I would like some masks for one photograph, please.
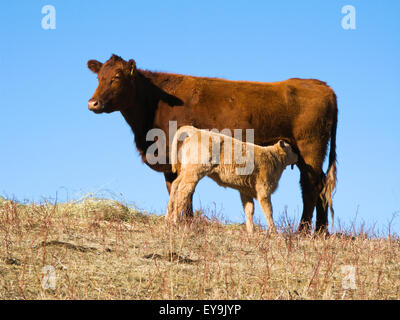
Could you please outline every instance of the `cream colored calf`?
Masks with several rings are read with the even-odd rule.
[[[240,192],[242,202],[246,217],[246,227],[248,232],[252,233],[254,228],[253,223],[254,206],[253,197],[258,200],[267,220],[269,231],[276,232],[272,214],[271,194],[275,191],[282,173],[286,166],[297,162],[298,156],[293,151],[290,145],[282,140],[272,146],[264,147],[241,141],[225,135],[195,128],[191,126],[183,126],[177,132],[173,140],[171,155],[172,165],[172,170],[178,173],[178,177],[172,184],[166,220],[175,222],[189,202],[199,181],[206,176],[210,177],[221,186],[234,188]],[[180,141],[183,134],[188,136],[181,143]],[[178,146],[180,156],[178,160]]]

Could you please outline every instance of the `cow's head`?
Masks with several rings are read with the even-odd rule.
[[[112,55],[110,59],[104,63],[102,63],[96,60],[89,60],[87,63],[88,68],[97,75],[99,83],[97,88],[94,94],[88,103],[89,110],[90,110],[96,113],[110,113],[114,111],[121,111],[127,107],[127,101],[134,93],[133,87],[134,83],[133,79],[136,71],[136,65],[134,60],[125,61],[120,56]]]
[[[298,156],[294,151],[290,144],[280,139],[276,145],[276,146],[281,154],[283,155],[286,160],[286,165],[292,165],[292,169],[293,167],[293,165],[297,163],[298,159]]]

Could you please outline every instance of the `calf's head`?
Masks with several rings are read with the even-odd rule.
[[[298,155],[295,153],[290,144],[282,140],[279,140],[277,144],[275,145],[281,155],[283,155],[286,161],[286,165],[292,165],[293,168],[293,166],[298,160]]]
[[[136,65],[134,60],[125,61],[117,55],[112,55],[110,59],[104,63],[102,63],[96,60],[89,60],[87,63],[88,68],[97,75],[98,81],[99,83],[97,89],[88,103],[88,109],[96,113],[110,113],[114,111],[121,111],[128,107],[127,103],[134,93],[134,77],[136,70]]]

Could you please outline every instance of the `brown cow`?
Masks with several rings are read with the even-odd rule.
[[[98,75],[99,85],[89,103],[89,110],[96,113],[120,111],[134,133],[136,146],[144,162],[153,169],[164,173],[169,193],[176,175],[172,173],[170,164],[150,164],[146,158],[146,150],[153,142],[146,141],[146,133],[153,128],[159,128],[168,135],[169,121],[177,121],[178,127],[189,125],[204,129],[254,129],[254,144],[265,146],[274,144],[280,140],[284,140],[291,144],[300,157],[297,165],[300,171],[300,181],[304,206],[300,224],[299,231],[309,231],[315,206],[317,210],[316,227],[318,231],[326,231],[328,221],[327,216],[328,206],[332,209],[332,193],[336,184],[336,150],[337,105],[335,92],[322,81],[311,79],[301,79],[295,78],[284,81],[268,83],[264,82],[232,81],[228,80],[148,71],[137,68],[134,60],[126,61],[115,55],[104,63],[90,59],[87,64],[89,69]],[[322,167],[330,141],[329,165],[326,178]],[[166,138],[166,151],[168,156],[170,136]]]

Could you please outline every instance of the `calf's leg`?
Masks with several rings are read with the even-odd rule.
[[[268,231],[272,233],[276,233],[276,230],[273,219],[273,213],[270,195],[266,195],[260,194],[257,197],[257,198],[264,213],[268,226]]]
[[[246,227],[248,234],[252,234],[254,230],[253,220],[254,210],[254,202],[252,197],[245,195],[247,194],[240,193],[242,203],[243,207],[246,217]]]
[[[171,194],[171,191],[172,185],[174,181],[177,177],[177,173],[167,172],[163,174],[166,182],[166,186],[169,194]],[[193,217],[192,198],[190,198],[188,202],[184,211],[184,213],[186,216],[186,218],[191,218]]]
[[[185,217],[187,217],[186,209],[187,211],[189,202],[191,208],[191,203],[195,188],[197,184],[202,177],[191,173],[181,172],[181,179],[179,183],[179,187],[177,189],[177,198],[173,218],[174,222],[176,222],[181,214]]]
[[[170,221],[172,218],[174,214],[175,209],[177,204],[177,190],[179,186],[179,184],[181,180],[181,176],[178,176],[173,182],[170,189],[170,195],[168,205],[167,213],[165,217],[166,222]]]

